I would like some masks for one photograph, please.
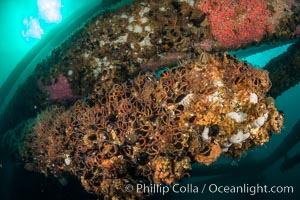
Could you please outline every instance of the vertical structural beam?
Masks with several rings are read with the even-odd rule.
[[[273,59],[266,65],[264,69],[269,71],[269,76],[272,83],[272,86],[269,92],[270,95],[274,98],[278,97],[280,95],[285,91],[300,82],[300,41],[297,41],[295,44],[291,45],[285,53]]]

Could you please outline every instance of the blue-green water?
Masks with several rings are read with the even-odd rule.
[[[100,4],[102,0],[94,0],[76,1],[76,2],[69,0],[52,0],[48,2],[58,3],[62,6],[52,6],[52,10],[48,8],[45,10],[38,6],[38,2],[44,3],[46,0],[8,0],[4,1],[0,1],[0,17],[2,24],[0,34],[1,41],[0,50],[0,61],[1,65],[0,70],[0,87],[5,80],[20,60],[24,57],[26,53],[53,29],[63,23],[71,15],[81,13],[88,7],[92,7]],[[38,32],[37,27],[33,25],[34,22],[38,23],[41,30],[42,30],[43,34],[34,34],[31,32]]]
[[[9,26],[5,27],[3,26],[0,34],[1,38],[1,55],[0,82],[1,92],[0,99],[0,113],[2,113],[20,84],[24,82],[34,69],[37,64],[43,60],[46,56],[50,54],[52,50],[60,45],[67,37],[71,35],[82,26],[87,20],[101,11],[101,1],[94,0],[90,0],[73,5],[71,1],[66,0],[64,1],[52,0],[49,2],[61,2],[61,7],[56,6],[54,14],[50,13],[48,17],[41,17],[42,11],[37,7],[37,2],[45,0],[32,1],[28,1],[27,4],[18,4],[18,0],[14,1],[2,2],[1,8],[3,12],[1,12],[3,19]],[[38,35],[35,33],[38,28],[43,29],[43,34]],[[35,24],[37,23],[27,22],[31,20],[38,22],[39,28],[31,24]],[[54,17],[54,21],[49,21],[53,15],[55,16],[59,15],[61,17]],[[14,12],[14,16],[10,14]]]
[[[277,47],[261,52],[254,54],[241,58],[241,60],[245,60],[252,64],[252,65],[257,67],[262,68],[273,58],[278,56],[287,50],[287,48],[291,46],[292,43],[284,45]]]

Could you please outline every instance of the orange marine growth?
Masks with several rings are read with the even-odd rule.
[[[46,174],[52,174],[57,177],[63,176],[66,172],[78,178],[86,190],[100,196],[117,199],[133,199],[145,194],[138,192],[127,193],[123,186],[130,184],[135,187],[139,183],[146,183],[150,182],[172,184],[189,174],[193,162],[209,165],[223,155],[239,157],[249,148],[259,146],[268,141],[272,132],[280,132],[283,122],[283,114],[278,112],[271,97],[265,97],[271,84],[267,72],[255,68],[228,55],[214,55],[203,53],[198,57],[184,61],[178,66],[170,69],[162,78],[158,78],[154,72],[142,72],[136,77],[122,83],[106,84],[105,80],[98,80],[94,90],[85,100],[79,100],[72,106],[66,109],[57,106],[48,109],[40,114],[35,120],[20,150],[27,169],[32,169]]]

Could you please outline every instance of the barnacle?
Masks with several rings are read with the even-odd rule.
[[[222,152],[221,148],[219,144],[218,144],[211,143],[207,145],[205,150],[204,151],[199,153],[200,154],[195,155],[195,160],[200,163],[202,163],[206,165],[209,165],[217,160],[220,156]]]

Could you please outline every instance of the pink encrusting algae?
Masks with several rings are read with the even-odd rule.
[[[274,26],[268,22],[268,18],[271,16],[271,12],[267,9],[267,5],[265,1],[259,0],[255,0],[251,1],[243,0],[236,1],[230,0],[208,0],[202,1],[196,7],[208,15],[208,19],[210,23],[211,32],[214,37],[220,44],[226,48],[237,48],[253,42],[258,42],[262,39],[266,32],[273,32]]]

